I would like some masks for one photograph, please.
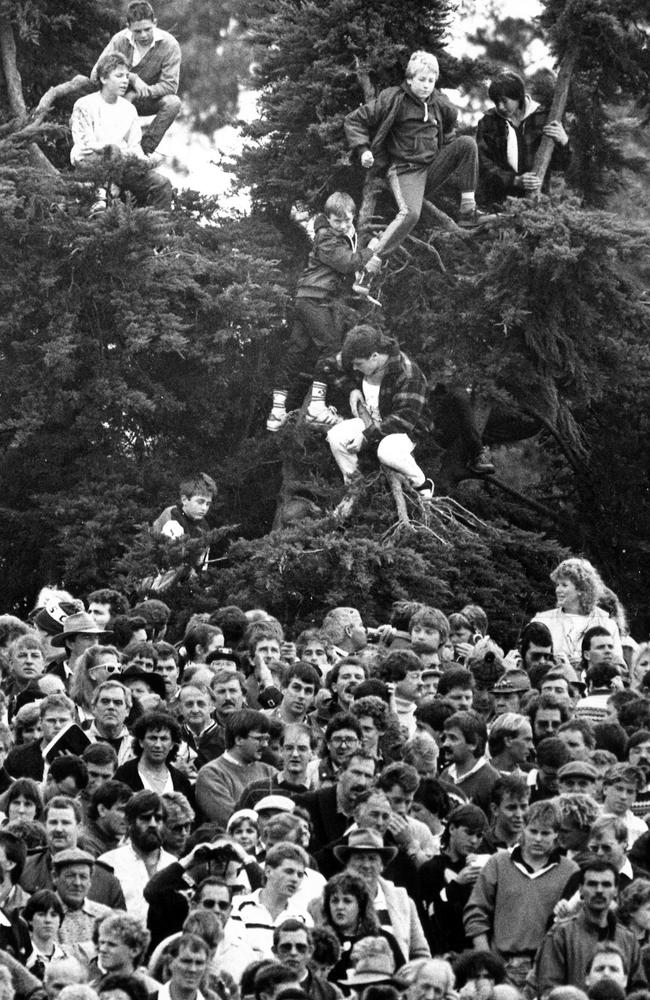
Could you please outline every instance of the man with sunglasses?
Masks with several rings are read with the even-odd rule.
[[[278,961],[293,971],[301,987],[312,1000],[338,1000],[342,995],[336,986],[309,970],[309,963],[313,955],[313,941],[311,929],[295,918],[289,918],[275,928],[273,936],[273,952]]]

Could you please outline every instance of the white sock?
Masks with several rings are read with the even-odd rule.
[[[273,399],[272,408],[273,412],[280,414],[286,412],[286,404],[287,392],[280,390],[273,390]]]
[[[322,412],[326,407],[326,392],[327,388],[326,384],[314,381],[312,385],[310,402],[308,406],[308,412],[314,416]]]
[[[461,195],[460,212],[470,211],[476,208],[475,193],[471,191],[469,192],[462,192]]]

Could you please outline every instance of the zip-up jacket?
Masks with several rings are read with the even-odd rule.
[[[344,278],[353,275],[362,268],[372,255],[372,251],[358,249],[356,231],[350,236],[336,232],[331,228],[325,215],[318,215],[315,221],[315,238],[307,263],[297,282],[296,298],[330,299],[346,291]]]
[[[372,151],[375,161],[375,167],[379,170],[385,170],[395,158],[389,155],[387,147],[389,139],[393,150],[399,149],[401,163],[408,163],[413,156],[413,168],[417,169],[421,164],[418,150],[411,149],[406,135],[402,146],[398,120],[398,115],[404,102],[413,101],[422,106],[423,115],[430,115],[437,123],[437,140],[438,149],[450,139],[457,122],[458,112],[448,99],[435,90],[425,103],[417,100],[405,82],[399,86],[387,88],[381,91],[375,99],[359,107],[345,117],[344,126],[347,142],[352,151],[360,156],[367,150]]]

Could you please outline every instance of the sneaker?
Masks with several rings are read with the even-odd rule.
[[[287,412],[279,413],[272,410],[267,419],[266,426],[267,431],[274,433],[281,429],[287,419]]]
[[[477,475],[494,475],[496,471],[488,446],[484,446],[475,458],[468,463],[467,470]]]
[[[344,419],[338,413],[334,406],[325,406],[315,414],[310,413],[308,409],[304,422],[313,426],[333,427]]]
[[[457,221],[457,225],[462,228],[471,229],[483,226],[491,223],[495,221],[500,217],[496,214],[485,213],[476,208],[474,208],[468,211],[464,211],[459,214]]]
[[[421,499],[432,499],[434,492],[434,483],[432,479],[426,478],[421,486],[415,488],[416,491]]]

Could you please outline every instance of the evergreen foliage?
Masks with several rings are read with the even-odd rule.
[[[61,581],[77,592],[116,582],[134,593],[148,574],[192,560],[192,545],[168,544],[143,527],[175,499],[180,475],[201,468],[215,476],[220,491],[211,516],[216,562],[202,580],[185,580],[164,596],[178,613],[202,600],[264,606],[295,628],[318,621],[332,604],[356,604],[371,623],[385,620],[393,600],[407,596],[454,608],[471,599],[486,606],[496,634],[509,643],[532,614],[551,602],[547,573],[568,548],[590,555],[637,614],[645,597],[640,577],[650,530],[647,469],[648,381],[647,224],[639,211],[586,211],[574,197],[514,205],[496,231],[466,239],[421,226],[417,233],[436,247],[446,270],[434,268],[432,255],[412,242],[394,261],[383,289],[384,310],[368,318],[386,326],[436,381],[471,385],[486,407],[486,439],[499,443],[538,431],[537,445],[545,460],[518,492],[466,482],[457,494],[487,525],[473,534],[453,523],[440,538],[421,527],[394,533],[395,510],[384,485],[376,487],[345,527],[326,514],[342,487],[323,440],[291,430],[272,439],[263,430],[275,369],[291,316],[287,300],[308,248],[302,233],[287,220],[292,202],[305,199],[314,209],[338,186],[359,196],[363,178],[343,147],[342,116],[374,90],[399,81],[410,50],[424,48],[443,54],[444,82],[476,81],[479,69],[444,58],[444,30],[452,9],[446,0],[424,3],[263,0],[232,8],[259,52],[260,118],[248,130],[253,142],[236,169],[242,183],[251,187],[255,209],[250,218],[220,217],[217,204],[189,193],[178,199],[170,221],[144,209],[117,205],[96,222],[88,219],[91,190],[66,175],[52,177],[34,166],[23,143],[0,136],[0,224],[4,242],[0,278],[0,354],[4,375],[0,406],[0,479],[3,503],[0,525],[0,607],[23,610],[41,583]],[[29,105],[51,84],[89,67],[115,25],[110,8],[100,17],[96,4],[38,7],[49,15],[30,33],[19,26],[33,6],[15,1],[11,6]],[[603,150],[591,124],[609,115],[605,102],[645,85],[644,53],[630,9],[610,0],[579,0],[596,27],[611,19],[622,60],[577,62],[575,100],[581,149]],[[206,106],[215,40],[224,33],[225,10],[180,2],[161,5],[162,27],[182,26],[194,110]],[[278,493],[290,467],[317,516],[270,534]],[[578,17],[578,0],[550,0],[545,23],[561,58],[569,30],[562,17]],[[582,187],[591,197],[604,178],[581,152]],[[435,471],[440,452],[430,436],[417,453],[428,471]],[[42,44],[48,32],[59,32],[55,58]],[[210,40],[204,50],[197,36],[204,28]]]

